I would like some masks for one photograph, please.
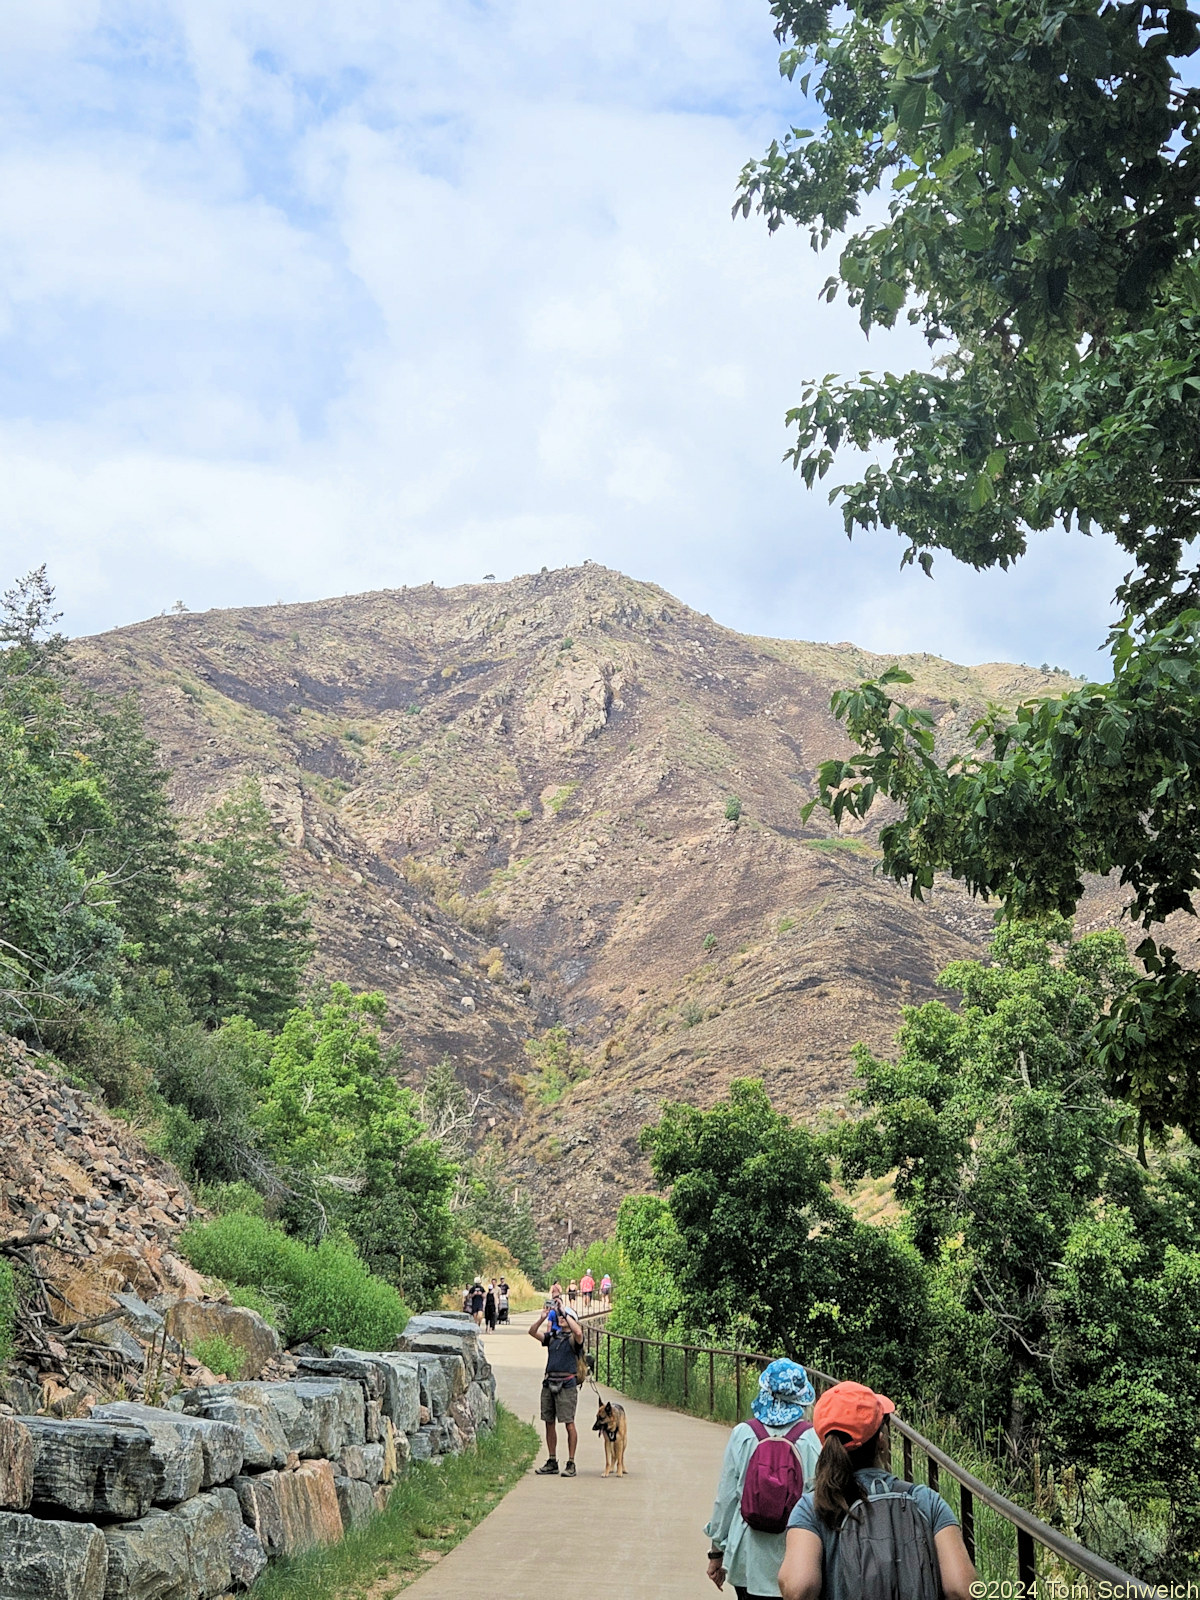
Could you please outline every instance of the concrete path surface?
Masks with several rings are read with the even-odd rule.
[[[700,1600],[717,1594],[705,1576],[707,1543],[702,1531],[710,1513],[728,1428],[621,1397],[601,1383],[605,1399],[615,1394],[627,1408],[629,1433],[625,1478],[602,1479],[604,1447],[592,1428],[596,1410],[593,1390],[585,1387],[579,1401],[578,1475],[574,1480],[535,1477],[532,1469],[461,1544],[404,1591],[402,1600],[458,1600],[477,1595],[488,1600],[579,1600],[593,1589],[617,1600]],[[484,1337],[488,1356],[496,1372],[499,1399],[520,1418],[536,1424],[545,1353],[525,1332],[533,1316],[522,1316],[512,1327]],[[559,1427],[559,1459],[566,1459],[564,1429]],[[534,1466],[545,1460],[544,1441]]]

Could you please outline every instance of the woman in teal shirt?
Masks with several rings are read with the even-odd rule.
[[[741,1516],[740,1503],[748,1465],[755,1446],[759,1442],[749,1423],[741,1422],[733,1430],[727,1443],[713,1512],[705,1531],[710,1541],[708,1575],[719,1590],[729,1578],[740,1600],[779,1600],[777,1577],[785,1552],[786,1533],[768,1534],[749,1527]],[[760,1377],[759,1390],[751,1408],[754,1417],[778,1438],[804,1418],[806,1408],[815,1400],[815,1393],[802,1365],[782,1358],[769,1364]],[[797,1444],[806,1485],[812,1480],[820,1447],[813,1429],[805,1430]]]

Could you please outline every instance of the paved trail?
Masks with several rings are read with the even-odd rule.
[[[579,1402],[580,1438],[575,1481],[527,1475],[460,1545],[403,1592],[403,1600],[460,1600],[473,1595],[508,1600],[556,1600],[561,1593],[580,1600],[593,1588],[619,1600],[701,1600],[717,1594],[705,1576],[706,1543],[702,1531],[711,1507],[728,1428],[623,1398],[630,1419],[626,1477],[602,1479],[603,1449],[598,1435],[590,1432],[595,1415],[594,1393],[586,1387]],[[499,1399],[519,1417],[536,1423],[545,1353],[525,1332],[533,1317],[523,1316],[512,1327],[484,1337],[488,1356],[496,1371]],[[559,1426],[560,1461],[565,1459],[564,1430]],[[601,1384],[605,1398],[617,1392]],[[544,1460],[544,1445],[534,1465]]]

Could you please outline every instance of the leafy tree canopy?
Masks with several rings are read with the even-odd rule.
[[[295,1222],[319,1234],[332,1225],[346,1228],[371,1268],[396,1283],[418,1303],[425,1303],[436,1289],[456,1281],[463,1265],[462,1236],[450,1208],[456,1170],[419,1120],[417,1098],[398,1083],[383,1056],[377,1027],[387,1007],[380,994],[353,995],[346,985],[334,984],[327,1000],[293,1010],[272,1049],[255,1118],[267,1151],[301,1200]]]
[[[734,1080],[727,1099],[706,1111],[684,1104],[666,1104],[659,1122],[642,1131],[656,1182],[671,1189],[667,1200],[673,1228],[649,1242],[650,1252],[661,1251],[676,1285],[679,1322],[686,1328],[712,1328],[733,1339],[755,1338],[826,1369],[905,1389],[916,1371],[927,1313],[923,1272],[914,1251],[893,1231],[860,1223],[832,1194],[828,1159],[815,1136],[773,1109],[760,1080]]]
[[[1146,1514],[1155,1503],[1175,1502],[1166,1531],[1174,1553],[1193,1547],[1200,1524],[1200,1459],[1188,1419],[1200,1405],[1200,1254],[1195,1246],[1200,1170],[1195,1151],[1174,1148],[1147,1168],[1133,1157],[1129,1109],[1108,1095],[1096,1041],[1103,1010],[1130,977],[1123,941],[1112,932],[1072,940],[1061,920],[1041,928],[1015,924],[997,933],[990,964],[955,962],[940,979],[962,997],[957,1012],[939,1001],[906,1010],[894,1063],[857,1049],[859,1120],[844,1127],[838,1141],[844,1178],[893,1173],[908,1232],[928,1265],[936,1319],[923,1340],[924,1381],[941,1406],[962,1410],[990,1449],[1000,1440],[1025,1465],[1037,1450],[1043,1466],[1099,1471],[1104,1493]],[[1092,1526],[1084,1535],[1144,1571],[1145,1552],[1112,1549],[1105,1529]]]
[[[797,433],[790,457],[810,487],[848,444],[876,458],[858,482],[838,488],[847,530],[894,528],[927,572],[938,549],[976,567],[1010,566],[1034,533],[1062,523],[1111,535],[1132,561],[1116,597],[1126,617],[1115,633],[1112,680],[1012,714],[992,710],[949,764],[936,759],[929,722],[888,693],[898,674],[839,697],[836,708],[865,757],[823,767],[820,799],[836,815],[864,815],[877,795],[894,796],[903,815],[883,832],[884,869],[920,893],[945,869],[1016,914],[1074,910],[1086,872],[1115,870],[1132,891],[1131,910],[1150,929],[1174,910],[1192,911],[1200,858],[1192,798],[1200,708],[1200,572],[1193,549],[1200,470],[1199,90],[1182,81],[1180,66],[1200,50],[1200,26],[1183,2],[1050,4],[1045,0],[907,0],[901,4],[774,0],[783,71],[811,83],[825,120],[818,133],[795,130],[743,173],[740,208],[807,227],[817,248],[849,229],[828,297],[844,289],[867,331],[907,314],[937,352],[932,370],[813,382],[789,418]],[[1196,978],[1147,938],[1147,973],[1115,1007],[1105,1050],[1111,1079],[1154,1124],[1200,1128],[1199,995]],[[858,223],[868,203],[880,222]]]

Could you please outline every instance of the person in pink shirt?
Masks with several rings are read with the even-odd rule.
[[[590,1310],[595,1286],[595,1281],[589,1269],[585,1267],[585,1272],[579,1283],[579,1287],[583,1303],[583,1309],[585,1313]]]

